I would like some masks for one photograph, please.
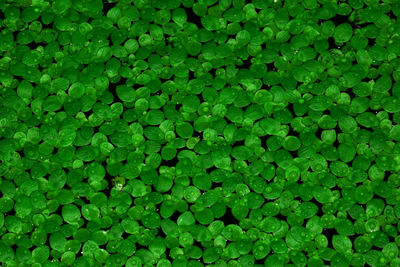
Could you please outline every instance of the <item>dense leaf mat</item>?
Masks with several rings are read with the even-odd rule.
[[[400,57],[400,1],[396,0],[218,0],[126,0],[103,2],[99,0],[0,0],[0,177],[0,266],[154,266],[158,267],[243,266],[311,266],[399,266],[400,226]]]

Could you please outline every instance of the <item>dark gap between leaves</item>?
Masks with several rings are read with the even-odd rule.
[[[217,189],[215,188],[220,188],[221,187],[220,183],[212,182],[210,190]],[[209,173],[208,171],[207,173]]]
[[[233,145],[233,147],[242,146],[246,145],[245,144],[245,139],[240,140],[236,141],[235,141]]]
[[[371,81],[371,79],[367,77],[366,77],[362,79],[362,83],[363,82],[367,83]]]
[[[14,42],[16,42],[17,38],[18,31],[13,31],[12,33]]]
[[[194,130],[193,137],[196,137],[201,138],[202,137],[202,133],[198,131]]]
[[[394,113],[388,112],[388,119],[393,122],[393,117]]]
[[[264,262],[266,258],[267,257],[260,259],[255,259],[255,260],[254,264],[258,264],[264,266]]]
[[[225,226],[226,225],[232,224],[239,225],[240,221],[235,218],[232,213],[231,208],[227,207],[226,210],[225,214],[221,217],[219,219],[224,222]]]
[[[86,118],[90,118],[88,117],[93,114],[93,110],[91,109],[85,112],[83,110],[82,112],[85,116]],[[98,126],[97,128],[99,128]]]
[[[108,184],[108,186],[102,191],[107,197],[108,198],[109,198],[111,194],[111,191],[113,187],[113,180],[114,176],[113,178],[111,175],[110,176],[106,170],[105,181],[106,180]],[[106,165],[104,161],[102,164],[102,166],[106,169]]]
[[[353,160],[349,161],[351,162],[345,162],[346,166],[347,165],[351,168],[352,168]]]
[[[341,46],[337,44],[336,43],[333,37],[329,37],[328,40],[329,47],[328,50],[335,49],[341,50]]]
[[[94,134],[99,132],[99,130],[100,126],[95,126],[94,128],[93,126]]]
[[[195,79],[195,73],[194,72],[189,70],[189,81],[193,79]]]
[[[382,248],[378,247],[374,245],[373,245],[370,251],[372,250],[381,251],[382,251]]]
[[[289,151],[290,155],[295,159],[295,158],[299,158],[298,157],[297,151]]]
[[[336,228],[325,228],[324,230],[323,228],[322,234],[325,235],[328,240],[328,247],[333,249],[332,240],[333,236],[338,234],[336,230],[334,229]]]
[[[91,24],[91,22],[95,19],[92,17],[88,17],[87,22],[87,23]]]
[[[350,97],[352,99],[356,98],[358,96],[354,93],[353,89],[348,89],[350,90],[346,90],[345,93],[347,93]],[[355,62],[354,64],[356,64]]]
[[[287,221],[287,217],[283,215],[280,213],[279,213],[273,217],[277,218],[279,221],[285,221],[286,222]]]
[[[169,160],[162,159],[160,166],[176,167],[175,166],[177,165],[178,161],[178,159],[176,155],[173,159]]]
[[[388,205],[385,198],[384,198],[380,196],[375,193],[374,194],[374,195],[372,199],[380,199],[385,203],[385,207]]]
[[[266,135],[264,136],[259,136],[259,137],[261,141],[261,147],[262,147],[268,151],[268,149],[266,145],[266,143],[268,139],[270,136],[271,135]],[[243,143],[244,145],[244,140]]]
[[[210,174],[214,171],[218,169],[218,167],[217,169],[214,165],[212,166],[211,167],[206,169],[206,173],[209,174]],[[215,184],[213,181],[213,186]]]
[[[170,247],[169,249],[166,245],[166,249],[164,253],[167,260],[169,260],[171,263],[173,260],[170,255]]]
[[[353,245],[355,240],[358,236],[357,234],[353,234],[355,235],[347,236],[349,238],[352,243]]]
[[[389,235],[388,234],[389,242],[390,243],[395,243],[396,238]]]
[[[158,214],[161,208],[161,204],[164,202],[159,202],[161,203],[155,204],[155,210]],[[152,191],[150,192],[156,192],[157,190],[155,189],[155,185],[151,185],[151,187]]]
[[[19,155],[21,158],[21,159],[25,157],[23,150],[24,149],[17,151],[16,151]]]
[[[16,215],[14,207],[9,211],[4,213],[4,215],[5,217],[10,216],[15,216]],[[2,198],[4,196],[2,193]]]
[[[268,63],[266,64],[267,70],[268,72],[272,71],[276,71],[276,67],[275,67],[274,63]]]
[[[323,129],[319,128],[318,129],[315,133],[315,136],[320,139],[321,139],[322,135]]]
[[[385,169],[384,173],[384,177],[383,181],[386,182],[388,182],[389,176],[391,175],[391,171],[386,171]]]
[[[357,21],[359,22],[349,22],[353,28],[353,29],[356,28],[360,29],[361,28],[366,27],[375,23],[369,22]]]
[[[397,17],[393,12],[393,10],[389,10],[391,11],[386,14],[387,15],[392,19],[397,19]]]
[[[148,246],[139,245],[141,244],[138,242],[135,243],[136,247],[136,250],[134,251],[137,251],[141,249],[143,249],[148,250]]]
[[[59,215],[62,216],[62,209],[63,205],[60,204],[57,208],[56,212],[55,210],[54,213]],[[67,186],[64,186],[63,189],[67,189],[65,187]]]
[[[103,1],[103,11],[105,15],[106,15],[109,10],[113,8],[116,4],[116,2],[107,1]]]
[[[109,82],[108,92],[112,94],[113,96],[113,101],[118,100],[123,103],[123,102],[118,96],[116,90],[117,86],[122,85],[126,85],[126,80],[128,79],[120,77],[122,78],[116,83]],[[133,86],[136,91],[138,88],[138,86]]]
[[[366,127],[359,124],[357,125],[360,129],[361,130],[365,130],[371,133],[372,135],[373,131],[371,131],[371,128]],[[364,112],[370,112],[374,113],[375,112],[371,110],[369,109]]]
[[[318,206],[318,210],[316,216],[320,217],[321,218],[324,214],[322,210],[322,207],[323,205],[315,200],[313,197],[310,201],[312,203],[316,204]]]
[[[187,22],[195,24],[199,29],[203,28],[201,24],[201,18],[194,13],[192,8],[184,8],[185,11],[187,15]]]
[[[22,82],[20,81],[25,80],[20,76],[13,75],[14,79],[18,80],[18,82]]]
[[[125,239],[129,238],[132,234],[130,234],[124,231],[121,236],[121,238]]]
[[[376,43],[376,39],[374,38],[368,38],[368,46],[371,47],[375,45]]]
[[[330,21],[334,22],[335,26],[336,27],[341,24],[344,23],[350,23],[350,22],[347,15],[342,15],[336,14],[333,18],[329,19]]]
[[[35,50],[40,46],[41,46],[45,47],[46,45],[46,43],[42,42],[37,43],[33,41],[30,43],[26,45],[31,49],[29,50]]]
[[[273,165],[275,169],[275,170],[279,168],[279,167],[275,161],[271,161],[273,162],[269,162],[269,164]]]
[[[204,248],[201,243],[201,242],[196,240],[195,238],[194,241],[193,246],[196,246],[202,249],[203,251],[204,249]]]
[[[67,184],[69,183],[66,183],[63,188],[64,189],[71,191],[73,189]],[[68,171],[66,171],[66,172],[68,176]]]
[[[331,266],[330,263],[330,261],[324,260],[323,259],[324,266]]]
[[[262,51],[266,50],[267,48],[267,42],[263,42],[261,45]],[[290,38],[291,38],[291,37],[290,36]],[[280,53],[280,52],[279,51],[279,53]]]
[[[182,106],[182,104],[180,103],[176,103],[175,106],[175,110],[180,111],[180,110]]]
[[[208,72],[214,77],[216,77],[216,69],[215,68],[210,68],[212,69]]]
[[[41,20],[42,26],[42,30],[47,29],[53,29],[54,22],[54,18],[50,23],[46,24]]]
[[[243,64],[239,67],[241,68],[250,69],[251,65],[251,57],[246,58],[248,59],[242,60]]]
[[[167,219],[169,219],[174,222],[176,223],[178,219],[178,217],[182,214],[178,211],[176,211]]]
[[[90,204],[90,202],[86,196],[81,196],[75,199],[76,200],[81,201],[85,204]]]
[[[333,187],[329,189],[332,191],[336,190],[341,191],[341,189],[337,184]]]
[[[330,115],[330,113],[331,115],[330,110],[326,109],[327,110],[322,111],[322,113],[321,117],[325,115]]]
[[[200,102],[201,103],[202,103],[206,102],[203,97],[203,94],[198,94],[197,97],[199,98]]]
[[[167,236],[163,231],[161,227],[157,229],[158,231],[156,236],[162,237],[164,240]]]

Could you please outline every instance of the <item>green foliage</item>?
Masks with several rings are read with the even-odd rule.
[[[340,1],[318,0],[287,1],[281,0],[115,0],[111,1],[89,0],[6,0],[0,2],[0,223],[0,266],[144,266],[168,267],[235,266],[399,266],[400,170],[400,45],[398,16],[400,12],[399,1],[356,0]]]

